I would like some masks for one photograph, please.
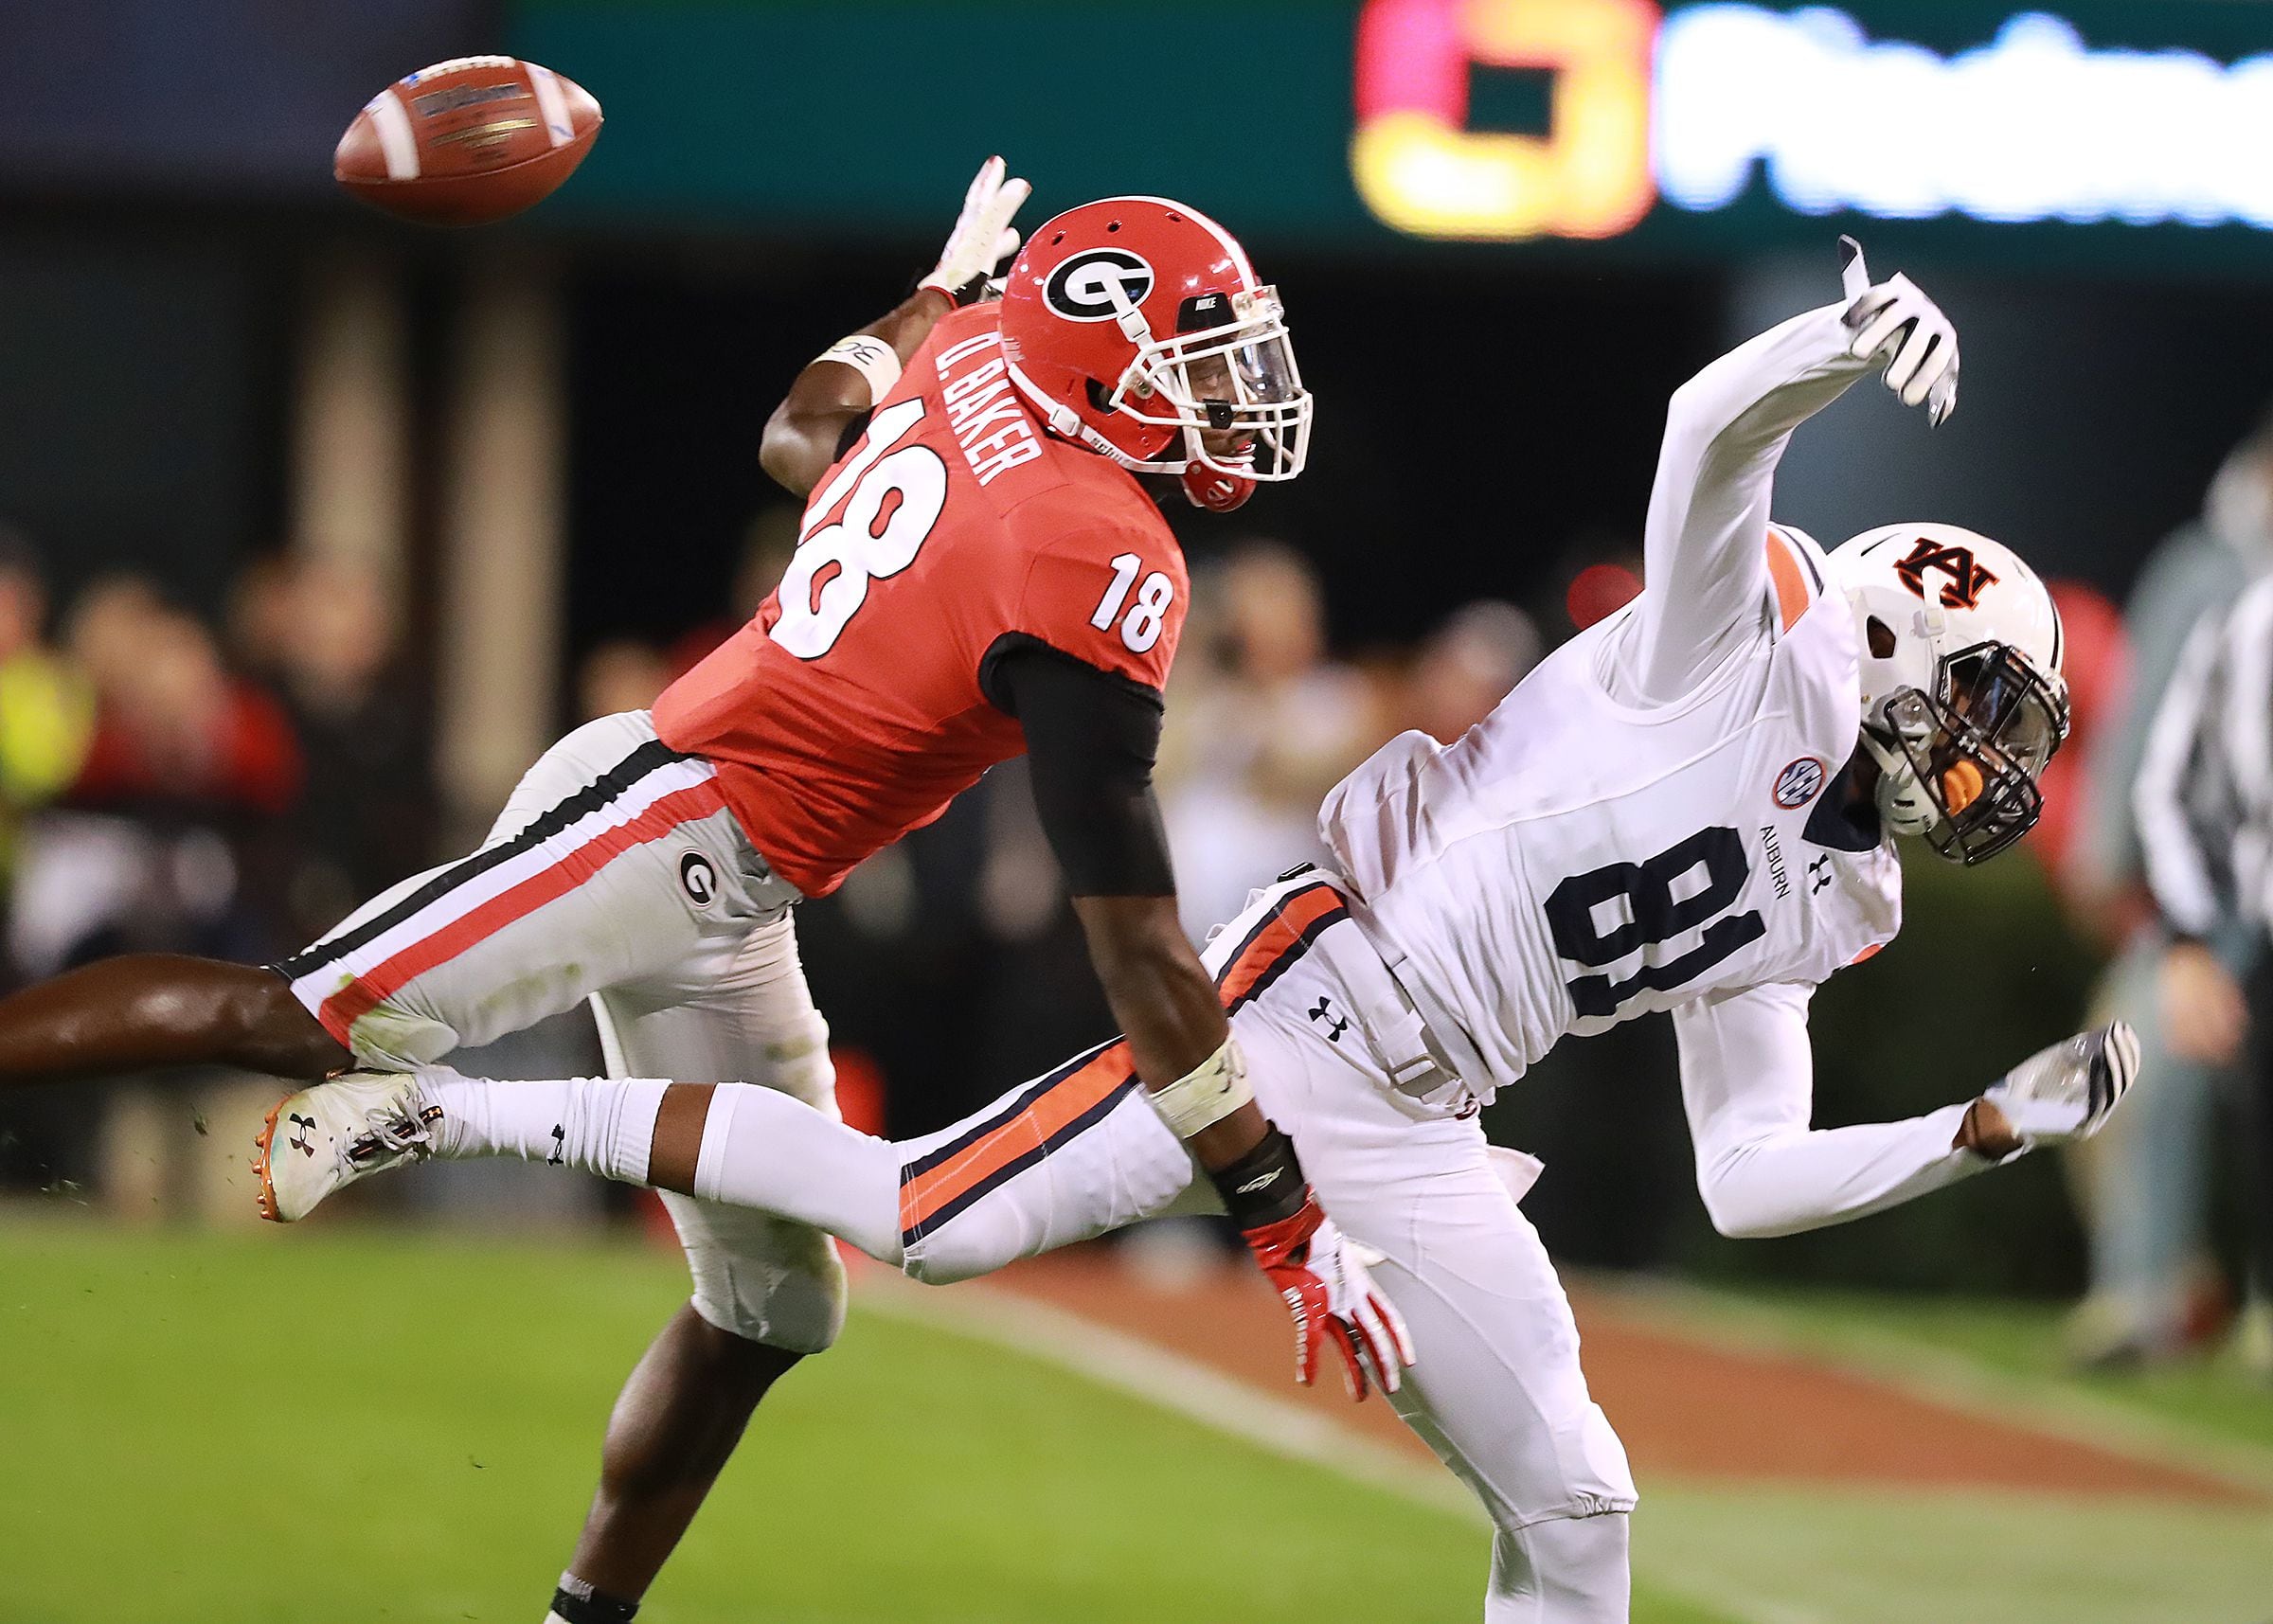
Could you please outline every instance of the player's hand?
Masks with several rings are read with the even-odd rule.
[[[1290,1308],[1296,1330],[1296,1378],[1301,1385],[1313,1384],[1323,1350],[1331,1348],[1342,1364],[1346,1385],[1352,1399],[1362,1401],[1370,1386],[1387,1394],[1399,1390],[1402,1369],[1412,1365],[1414,1357],[1409,1338],[1395,1307],[1375,1290],[1354,1246],[1324,1212],[1313,1194],[1307,1194],[1300,1210],[1282,1221],[1244,1231],[1244,1239],[1264,1274]]]
[[[1886,282],[1872,285],[1859,242],[1844,235],[1840,240],[1843,286],[1850,304],[1843,320],[1852,334],[1849,353],[1857,360],[1887,359],[1882,381],[1906,406],[1925,405],[1930,424],[1938,427],[1955,410],[1960,366],[1956,329],[1937,304],[1905,276],[1897,274]]]
[[[2246,1001],[2241,988],[2214,953],[2200,941],[2175,942],[2165,953],[2159,971],[2159,995],[2165,1044],[2176,1057],[2212,1067],[2228,1066],[2239,1058],[2248,1026]]]
[[[1982,1100],[1996,1109],[2024,1148],[2083,1140],[2099,1132],[2138,1076],[2140,1047],[2130,1025],[2121,1020],[2055,1044],[2025,1061],[1983,1093]]]
[[[1005,160],[998,155],[988,158],[970,186],[962,208],[936,267],[920,281],[919,288],[933,290],[959,303],[964,289],[993,273],[999,262],[1017,251],[1021,238],[1010,223],[1031,190],[1025,179],[1008,179]]]

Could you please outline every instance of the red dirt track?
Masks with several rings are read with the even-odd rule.
[[[1647,1324],[1612,1299],[1573,1293],[1589,1385],[1621,1436],[1645,1490],[1651,1475],[1888,1487],[1999,1489],[2039,1493],[2143,1497],[2228,1505],[2262,1505],[2262,1499],[2223,1480],[1944,1406],[1811,1360],[1709,1343]],[[1100,1250],[1078,1250],[1033,1259],[997,1277],[1001,1286],[1208,1365],[1233,1377],[1317,1406],[1336,1419],[1427,1459],[1427,1451],[1381,1401],[1351,1405],[1335,1374],[1308,1393],[1291,1383],[1291,1334],[1282,1307],[1259,1279],[1235,1269],[1214,1270],[1188,1288],[1149,1283]]]

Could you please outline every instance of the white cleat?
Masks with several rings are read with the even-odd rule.
[[[286,1098],[268,1114],[253,1165],[260,1176],[259,1209],[262,1218],[280,1222],[297,1222],[337,1190],[370,1174],[431,1155],[431,1130],[443,1112],[425,1098],[415,1075],[360,1072],[310,1087]]]

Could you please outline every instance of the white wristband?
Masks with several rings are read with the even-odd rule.
[[[1235,1037],[1227,1037],[1225,1044],[1186,1076],[1149,1095],[1154,1108],[1179,1139],[1189,1139],[1240,1109],[1255,1098],[1246,1079],[1245,1062]]]
[[[815,362],[836,362],[850,366],[861,373],[869,385],[871,405],[881,402],[902,375],[903,367],[893,346],[873,335],[852,334],[839,340],[815,358]]]

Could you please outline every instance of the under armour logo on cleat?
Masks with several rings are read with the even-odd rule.
[[[1330,1001],[1326,996],[1321,996],[1315,1007],[1309,1011],[1309,1018],[1315,1023],[1326,1023],[1328,1029],[1327,1034],[1330,1042],[1337,1043],[1351,1024],[1347,1019],[1331,1013]]]
[[[295,1128],[290,1142],[291,1147],[313,1158],[316,1151],[310,1136],[315,1124],[313,1119],[294,1113],[289,1115],[288,1119]]]
[[[552,1153],[547,1159],[546,1166],[564,1166],[564,1126],[556,1124],[551,1133],[554,1143]]]

